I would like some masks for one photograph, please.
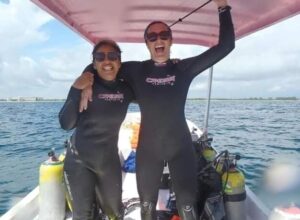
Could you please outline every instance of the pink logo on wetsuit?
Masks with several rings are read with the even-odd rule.
[[[122,93],[118,93],[116,94],[98,94],[98,98],[101,99],[106,100],[104,101],[115,102],[123,102],[124,98],[124,94]]]
[[[173,86],[175,82],[175,76],[169,76],[165,78],[152,78],[148,77],[146,78],[146,82],[155,86],[165,85],[169,85]]]

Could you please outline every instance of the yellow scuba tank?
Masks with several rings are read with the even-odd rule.
[[[214,161],[214,160],[216,156],[216,152],[211,146],[207,146],[202,150],[202,154],[203,156],[207,162],[211,162]]]
[[[229,158],[229,152],[227,151],[225,151],[220,154],[223,155],[219,158],[215,165],[215,168],[218,173],[222,175],[224,172],[228,170],[230,165],[230,161],[232,161],[232,158]]]
[[[39,220],[63,220],[65,217],[65,203],[66,205],[65,196],[65,189],[63,181],[63,162],[58,160],[55,155],[53,150],[48,153],[49,159],[41,164],[40,168],[39,185]]]
[[[68,189],[68,182],[64,179],[65,188],[66,194],[65,193],[66,197],[67,206],[71,212],[72,211],[73,211],[72,207],[72,203],[71,196]],[[69,139],[67,139],[64,143],[65,150],[60,154],[58,160],[62,162],[64,162],[66,155],[67,148],[68,148],[70,144],[71,144]]]
[[[230,168],[222,174],[222,183],[224,191],[224,199],[226,215],[226,219],[229,220],[242,220],[246,219],[246,211],[245,202],[246,198],[245,183],[245,178],[243,174],[240,170],[237,169],[235,165],[231,164]]]
[[[65,158],[66,154],[66,151],[65,151],[59,155],[58,160],[63,162]]]

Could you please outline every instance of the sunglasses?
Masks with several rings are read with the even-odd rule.
[[[158,33],[152,32],[147,34],[146,36],[147,40],[151,42],[155,42],[158,38],[158,37],[162,40],[167,40],[171,38],[171,32],[169,31],[162,31]]]
[[[120,59],[120,55],[119,53],[114,51],[115,52],[110,52],[106,53],[102,52],[97,52],[93,54],[94,59],[99,62],[103,62],[106,58],[110,61],[115,61],[119,59]]]

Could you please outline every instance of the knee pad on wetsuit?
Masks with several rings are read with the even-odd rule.
[[[156,211],[154,203],[147,201],[143,201],[145,202],[141,202],[141,216],[142,220],[155,220],[157,219],[156,215]]]
[[[198,220],[197,213],[197,212],[194,206],[188,205],[180,205],[182,206],[178,207],[178,211],[180,216],[182,220]]]

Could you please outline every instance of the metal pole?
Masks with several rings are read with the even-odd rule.
[[[211,95],[212,85],[213,71],[213,67],[214,66],[210,67],[209,71],[208,88],[208,95],[207,100],[206,111],[204,123],[204,127],[203,129],[204,133],[207,133],[208,129],[208,125],[209,113],[210,107]]]

